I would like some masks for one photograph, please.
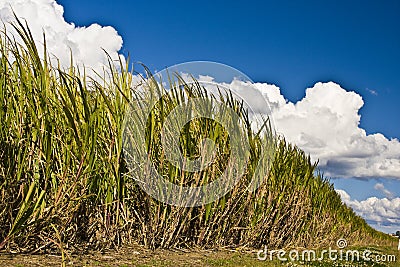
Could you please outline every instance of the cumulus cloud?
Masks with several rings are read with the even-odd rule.
[[[234,79],[231,83],[216,83],[212,77],[199,75],[199,80],[211,91],[216,91],[217,86],[221,88],[227,88],[244,101],[253,112],[271,116],[277,133],[284,136],[288,141],[295,144],[311,156],[313,161],[319,161],[319,166],[326,176],[337,178],[374,178],[379,177],[400,179],[400,143],[398,139],[388,139],[383,135],[379,133],[369,135],[359,126],[361,117],[358,112],[365,103],[359,94],[344,89],[339,85],[333,82],[317,83],[311,88],[306,89],[306,96],[296,103],[288,102],[281,93],[280,88],[273,84],[261,83],[254,83]],[[390,192],[378,185],[376,189],[382,191],[389,198]]]
[[[123,42],[122,38],[113,27],[107,26],[101,26],[97,24],[93,24],[87,27],[78,27],[71,23],[67,23],[63,17],[64,11],[63,7],[54,0],[0,0],[0,19],[6,26],[8,31],[12,33],[12,28],[8,24],[14,21],[14,16],[12,12],[13,10],[19,18],[27,21],[41,55],[43,52],[43,32],[45,32],[48,52],[52,60],[53,65],[57,66],[57,59],[59,60],[61,67],[66,68],[70,66],[71,53],[72,53],[75,65],[82,67],[85,66],[89,70],[93,69],[98,72],[102,73],[102,69],[107,63],[107,57],[103,49],[107,51],[113,60],[118,59],[118,52],[121,48]]]
[[[269,103],[272,116],[277,133],[283,135],[289,141],[295,144],[311,155],[313,161],[319,160],[319,166],[327,176],[345,178],[355,177],[364,178],[383,177],[400,179],[400,143],[398,139],[388,139],[380,133],[367,135],[365,130],[359,127],[360,121],[359,109],[365,104],[362,97],[356,93],[344,89],[339,85],[332,82],[324,83],[318,82],[311,88],[306,89],[306,96],[296,103],[288,102],[281,93],[279,87],[269,84],[243,82],[236,80],[228,85],[234,92],[240,92],[240,96],[249,96],[244,99],[254,111],[265,112],[265,102],[260,100],[256,93],[257,90]]]
[[[360,95],[354,92],[347,91],[333,82],[327,83],[318,83],[306,90],[306,96],[297,103],[286,103],[280,106],[273,114],[276,124],[277,130],[283,133],[285,137],[296,144],[310,154],[314,160],[319,159],[321,168],[330,176],[337,177],[395,177],[400,178],[400,142],[396,139],[389,140],[379,133],[367,135],[364,129],[359,127],[360,119],[359,111],[364,103]]]
[[[400,229],[400,198],[394,198],[390,200],[388,198],[384,198],[380,199],[375,197],[371,197],[365,200],[360,201],[352,199],[346,191],[342,190],[335,190],[341,197],[343,202],[354,210],[356,214],[357,214],[364,218],[371,225],[381,229]]]

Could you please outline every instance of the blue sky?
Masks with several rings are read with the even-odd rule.
[[[28,4],[22,0],[2,0],[0,4],[0,19],[10,19],[9,4],[28,21],[39,40],[43,29],[47,32],[48,45],[60,59],[69,62],[69,51],[73,52],[74,58],[94,67],[105,55],[99,47],[103,47],[114,56],[120,53],[131,56],[132,61],[144,62],[153,72],[183,62],[202,60],[220,62],[240,70],[275,97],[281,109],[279,115],[286,111],[291,111],[292,121],[281,120],[284,129],[303,134],[305,149],[310,141],[324,143],[332,156],[317,153],[326,172],[336,177],[332,181],[348,204],[366,219],[373,213],[384,221],[368,221],[375,227],[388,233],[400,227],[400,219],[395,222],[381,211],[395,212],[400,218],[400,143],[392,138],[400,139],[400,28],[400,1],[219,1],[153,1],[57,0],[58,5],[50,2],[31,0]],[[309,117],[308,125],[314,125],[311,121],[328,117],[336,112],[342,116],[331,125],[325,121],[318,121],[321,129],[307,132],[298,122],[297,112],[302,112]],[[329,113],[316,104],[328,96]],[[357,112],[362,116],[358,127]],[[316,84],[316,82],[335,82],[330,84]],[[271,84],[279,86],[278,92]],[[316,117],[316,113],[321,112],[321,118]],[[389,198],[390,203],[385,202],[383,198]],[[374,196],[382,202],[373,201]],[[102,26],[92,27],[94,23]],[[341,126],[341,120],[346,122]]]
[[[292,101],[297,101],[303,97],[305,88],[311,86],[318,81],[335,81],[347,89],[357,91],[367,103],[361,110],[361,125],[369,133],[382,132],[385,136],[400,138],[400,107],[398,103],[400,96],[400,1],[245,1],[195,1],[93,1],[61,0],[57,1],[64,6],[66,20],[81,26],[97,23],[104,25],[112,25],[124,39],[123,53],[130,53],[133,60],[143,62],[153,70],[159,70],[178,63],[196,60],[206,60],[220,62],[235,67],[248,75],[252,80],[273,83],[280,86],[285,97]],[[378,95],[371,94],[369,90],[375,91]]]

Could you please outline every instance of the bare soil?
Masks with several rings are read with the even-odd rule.
[[[42,254],[32,255],[16,253],[10,253],[0,252],[0,267],[25,267],[48,266],[79,266],[84,267],[94,266],[101,267],[160,266],[171,266],[175,267],[184,266],[246,266],[250,267],[265,266],[269,267],[278,266],[285,266],[342,267],[352,266],[396,267],[400,266],[400,253],[397,249],[390,247],[367,247],[373,250],[375,254],[392,254],[396,256],[395,262],[386,263],[373,261],[367,262],[335,262],[319,261],[306,263],[300,262],[261,261],[257,259],[257,250],[232,250],[228,249],[208,250],[165,250],[159,249],[154,251],[146,249],[138,245],[136,246],[126,246],[117,250],[112,250],[100,252],[96,251],[83,254],[64,254],[64,256],[57,254]],[[360,250],[367,248],[354,248]]]
[[[192,251],[178,250],[158,250],[152,251],[139,246],[131,246],[119,249],[102,252],[91,252],[84,255],[64,255],[64,262],[65,266],[102,266],[106,267],[149,266],[242,266],[255,266],[257,263],[256,253],[246,252],[238,252],[226,250],[196,250]],[[63,266],[63,262],[62,255],[50,254],[42,255],[13,254],[9,253],[0,253],[0,267],[10,267],[57,266]]]

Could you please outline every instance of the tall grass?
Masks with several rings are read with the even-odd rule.
[[[354,243],[378,243],[393,242],[389,237],[372,229],[350,209],[344,205],[328,180],[317,173],[317,167],[304,152],[273,135],[269,127],[257,133],[248,124],[246,129],[251,153],[245,174],[228,194],[210,203],[196,207],[181,207],[165,204],[149,196],[136,182],[138,173],[128,167],[123,148],[125,119],[136,97],[144,97],[161,89],[150,76],[144,80],[147,92],[134,87],[132,74],[122,62],[118,69],[111,62],[107,73],[111,76],[93,80],[82,76],[74,66],[64,70],[52,66],[46,54],[39,55],[28,27],[18,21],[13,27],[24,42],[20,44],[3,31],[0,41],[0,249],[28,252],[56,249],[95,249],[118,246],[134,242],[151,248],[164,247],[201,247],[240,246],[259,247],[265,245],[272,247],[289,246],[319,246],[330,244],[340,237],[344,237]],[[183,94],[201,97],[207,96],[206,90],[198,83],[187,84],[181,79],[181,84],[159,101],[145,122],[147,130],[144,144],[151,153],[152,160],[158,172],[171,182],[189,185],[204,185],[218,177],[226,166],[230,151],[229,138],[225,130],[212,120],[197,119],[184,126],[180,135],[183,153],[195,159],[199,154],[199,141],[206,137],[213,139],[220,152],[214,164],[202,173],[184,173],[166,160],[161,144],[160,133],[164,120],[171,110],[185,99]],[[228,95],[221,95],[221,100],[232,108],[244,122],[249,122],[247,112],[239,102]],[[256,190],[248,190],[259,159],[265,170]],[[276,151],[271,167],[261,153],[263,146]]]

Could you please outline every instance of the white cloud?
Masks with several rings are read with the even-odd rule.
[[[56,66],[55,56],[59,59],[62,67],[65,68],[70,66],[70,56],[72,51],[74,62],[81,67],[84,65],[88,70],[93,69],[101,73],[103,66],[107,65],[107,58],[105,53],[102,49],[106,50],[110,55],[113,60],[118,59],[118,52],[121,48],[123,43],[122,38],[113,27],[108,26],[104,27],[97,24],[93,24],[87,27],[78,27],[71,23],[67,23],[63,18],[64,11],[63,7],[54,0],[0,0],[0,19],[6,24],[7,30],[12,32],[12,28],[8,23],[14,21],[13,10],[18,17],[27,21],[41,55],[43,50],[43,32],[45,32],[48,51],[52,59],[52,64]]]
[[[360,119],[359,110],[364,104],[362,97],[354,92],[347,91],[334,82],[322,83],[317,83],[311,88],[306,89],[306,96],[296,103],[289,102],[284,97],[277,86],[264,83],[251,84],[238,81],[234,81],[230,85],[233,91],[240,92],[240,96],[246,95],[245,99],[255,111],[261,111],[265,102],[256,97],[255,90],[257,90],[269,101],[275,126],[278,133],[284,135],[288,141],[297,145],[306,152],[310,154],[313,161],[319,160],[319,166],[327,176],[346,178],[352,177],[367,178],[377,177],[400,178],[400,143],[398,139],[388,139],[379,133],[367,135],[365,130],[359,127]]]
[[[364,103],[360,95],[345,90],[333,82],[327,83],[318,83],[306,90],[306,96],[296,104],[286,103],[273,113],[277,130],[283,133],[288,140],[296,144],[311,155],[314,160],[319,159],[321,168],[330,176],[337,177],[395,177],[400,178],[400,142],[396,139],[389,140],[379,133],[367,135],[364,129],[359,127],[360,119],[358,112]]]
[[[341,197],[343,202],[350,207],[359,215],[365,219],[370,224],[380,229],[390,229],[391,232],[394,229],[400,229],[400,198],[395,198],[391,200],[386,198],[380,199],[375,197],[371,197],[365,200],[360,201],[352,199],[346,191],[342,190],[335,190]]]
[[[385,186],[381,183],[377,183],[376,185],[375,183],[374,189],[375,189],[381,192],[389,199],[393,199],[394,196],[392,192],[385,188]]]
[[[337,84],[332,82],[324,83],[318,82],[311,88],[306,89],[306,96],[296,103],[288,102],[281,93],[280,88],[273,84],[244,82],[239,80],[234,80],[230,83],[218,83],[219,87],[228,88],[240,96],[255,113],[271,114],[278,134],[283,135],[290,142],[295,144],[311,156],[313,161],[319,160],[319,166],[326,176],[332,177],[347,178],[355,177],[360,178],[374,178],[379,177],[400,179],[400,143],[398,139],[388,139],[379,133],[367,135],[365,130],[359,127],[361,117],[358,112],[364,104],[362,97],[357,93],[345,90]],[[212,77],[200,76],[200,81],[206,84],[214,81]],[[211,91],[215,91],[216,86],[206,85]],[[270,107],[266,107],[266,101],[268,102]],[[390,192],[384,192],[388,197]]]

